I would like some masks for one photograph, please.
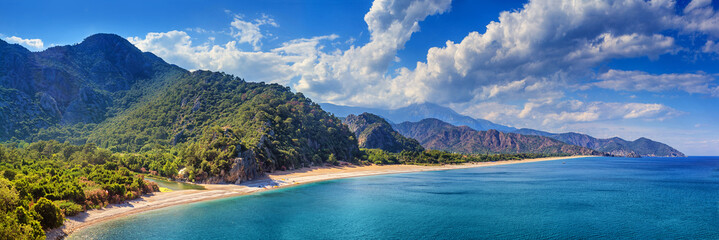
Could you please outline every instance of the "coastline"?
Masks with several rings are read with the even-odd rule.
[[[265,177],[238,185],[230,184],[201,184],[207,190],[184,190],[169,192],[159,192],[120,204],[111,204],[104,208],[90,210],[67,218],[62,227],[46,231],[46,239],[61,239],[75,231],[96,224],[117,218],[162,208],[198,202],[251,194],[257,192],[317,182],[345,178],[402,173],[446,170],[481,167],[556,160],[562,160],[596,156],[569,156],[567,157],[556,157],[518,160],[491,162],[470,163],[451,165],[425,166],[415,165],[386,165],[323,167],[304,168],[288,171],[279,171],[272,173],[267,173]]]

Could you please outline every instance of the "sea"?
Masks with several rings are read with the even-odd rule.
[[[243,196],[171,207],[115,219],[82,229],[70,235],[69,239],[375,239],[719,239],[719,157],[657,158],[622,158],[594,157],[439,171],[396,174],[334,180],[269,191]]]

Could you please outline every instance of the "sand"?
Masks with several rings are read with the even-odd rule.
[[[494,162],[472,163],[452,165],[427,166],[409,165],[386,165],[327,167],[320,167],[306,168],[289,171],[279,171],[269,174],[261,179],[246,182],[240,185],[228,184],[202,184],[207,190],[185,190],[169,192],[159,192],[120,204],[113,204],[101,209],[90,210],[68,218],[62,227],[47,232],[47,239],[60,239],[79,229],[112,219],[157,209],[184,204],[242,195],[273,189],[321,181],[344,178],[386,174],[457,169],[543,161],[570,159],[591,156],[571,156],[569,157],[556,157]]]

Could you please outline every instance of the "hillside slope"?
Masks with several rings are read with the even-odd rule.
[[[31,52],[19,45],[0,41],[0,141],[12,138],[26,139],[34,134],[40,129],[59,124],[65,126],[81,123],[98,123],[152,94],[186,71],[178,67],[167,63],[151,53],[144,53],[123,38],[112,34],[96,34],[75,45],[51,47],[41,52]]]
[[[170,171],[165,175],[201,182],[237,182],[253,178],[276,169],[292,169],[342,160],[351,162],[359,151],[355,137],[339,120],[299,93],[292,93],[289,88],[275,84],[251,83],[227,74],[204,71],[190,72],[165,62],[151,53],[144,53],[122,37],[111,34],[96,34],[75,45],[54,47],[41,52],[31,52],[16,44],[10,44],[0,41],[0,141],[16,138],[29,141],[54,140],[76,144],[92,144],[118,152],[125,152],[135,157],[137,153],[152,153],[163,158],[149,160],[174,165],[184,170],[177,175]],[[128,161],[131,166],[149,165],[136,159]]]
[[[379,116],[369,113],[363,113],[359,115],[355,115],[351,114],[343,119],[343,123],[349,127],[350,131],[354,132],[358,140],[359,147],[364,148],[374,148],[396,153],[404,150],[411,151],[422,151],[424,150],[417,140],[405,137],[395,131],[389,123]]]
[[[663,143],[654,141],[643,137],[633,141],[627,141],[617,137],[605,139],[598,139],[588,135],[574,132],[557,134],[530,129],[520,129],[514,132],[519,134],[543,136],[552,138],[570,144],[584,147],[608,153],[612,155],[619,156],[635,157],[640,156],[655,157],[686,157],[683,153]]]
[[[455,126],[437,119],[425,119],[418,122],[405,122],[400,124],[394,125],[395,129],[404,136],[416,139],[427,149],[440,150],[463,153],[477,153],[481,154],[492,153],[534,153],[557,154],[584,155],[599,155],[599,152],[587,148],[566,144],[548,137],[522,135],[513,133],[505,133],[495,130],[481,131],[477,131],[465,126]]]

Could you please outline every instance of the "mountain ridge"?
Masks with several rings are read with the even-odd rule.
[[[524,128],[513,131],[515,133],[548,137],[570,144],[585,147],[599,151],[606,152],[612,155],[618,156],[635,157],[686,157],[683,153],[663,143],[654,141],[645,137],[641,137],[633,141],[628,141],[618,137],[603,139],[595,138],[586,134],[571,132],[558,134],[531,129]]]
[[[516,128],[506,126],[494,123],[490,121],[482,119],[477,119],[460,114],[453,110],[433,103],[426,102],[413,104],[397,109],[384,109],[342,106],[328,103],[320,103],[321,106],[328,111],[343,117],[352,114],[356,115],[365,112],[376,114],[388,120],[392,123],[401,123],[406,121],[415,122],[428,118],[435,118],[458,126],[465,125],[476,130],[483,130],[496,129],[502,131],[508,132],[516,130]]]
[[[601,153],[590,149],[578,146],[566,144],[554,139],[540,136],[530,136],[513,133],[506,133],[491,129],[487,131],[477,131],[467,126],[456,126],[437,119],[430,118],[415,122],[404,122],[399,124],[395,124],[394,127],[398,132],[407,137],[417,139],[426,149],[441,150],[453,152],[478,154],[501,153],[534,153],[557,154],[584,155],[601,155]]]
[[[359,115],[350,114],[345,118],[343,119],[343,123],[349,127],[350,131],[354,132],[359,144],[359,148],[381,149],[389,152],[398,153],[404,151],[410,151],[419,152],[424,151],[424,149],[417,140],[405,137],[393,129],[393,127],[384,119],[379,116],[366,112]]]

